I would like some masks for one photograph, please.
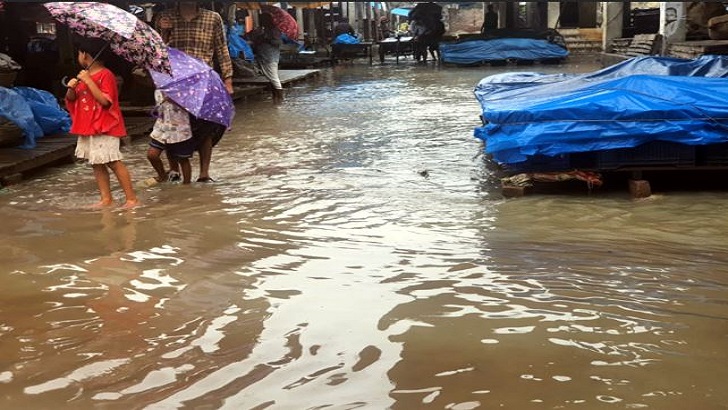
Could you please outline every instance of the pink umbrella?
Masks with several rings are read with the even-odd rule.
[[[99,38],[108,42],[111,50],[116,54],[129,61],[147,69],[164,72],[171,73],[171,68],[167,48],[160,35],[149,26],[130,13],[111,4],[94,2],[54,2],[44,4],[45,7],[56,20],[68,26],[70,30],[83,37],[94,38]]]
[[[278,7],[270,5],[261,5],[261,10],[272,15],[273,21],[277,28],[291,40],[297,40],[298,36],[298,26],[296,20],[286,11]]]

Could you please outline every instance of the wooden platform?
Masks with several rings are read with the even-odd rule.
[[[0,149],[0,186],[6,186],[18,182],[29,172],[57,163],[69,163],[73,161],[76,143],[76,137],[69,134],[48,135],[36,140],[37,146],[33,149],[7,148]],[[133,139],[148,136],[154,121],[151,117],[132,117],[125,118],[128,135]]]
[[[279,70],[279,77],[282,84],[284,86],[317,76],[320,74],[320,70],[314,69],[309,69],[307,70]],[[269,86],[270,82],[265,76],[257,76],[256,77],[244,78],[236,78],[232,81],[236,87],[247,85]]]

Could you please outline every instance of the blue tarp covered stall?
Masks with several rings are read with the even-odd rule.
[[[695,146],[728,142],[728,56],[704,56],[695,60],[660,57],[638,57],[593,73],[581,75],[524,73],[504,74],[484,78],[475,89],[475,96],[481,105],[484,125],[475,129],[475,136],[486,143],[485,150],[500,164],[518,164],[540,156],[556,157],[560,155],[635,147],[655,141],[662,141]]]
[[[568,56],[568,50],[545,39],[521,38],[496,38],[492,39],[479,39],[450,43],[446,42],[440,43],[440,52],[443,63],[462,65],[476,65],[491,61],[510,60],[520,60],[537,61],[562,59]]]

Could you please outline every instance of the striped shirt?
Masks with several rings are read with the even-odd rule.
[[[216,60],[223,79],[233,78],[233,68],[227,45],[222,18],[218,13],[206,9],[198,8],[198,14],[190,21],[186,21],[179,13],[177,8],[165,12],[161,15],[169,18],[173,26],[172,30],[164,30],[160,27],[158,18],[156,30],[162,34],[169,46],[179,49],[190,55],[204,61],[213,68]]]

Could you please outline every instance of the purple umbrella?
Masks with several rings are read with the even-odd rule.
[[[99,38],[108,42],[110,48],[114,53],[139,66],[152,70],[170,72],[167,48],[160,35],[149,26],[134,15],[111,4],[94,2],[55,2],[43,4],[55,19],[68,26],[70,30],[84,37]]]
[[[229,127],[230,127],[235,111],[232,99],[219,75],[208,65],[202,61],[170,46],[168,52],[173,74],[172,76],[155,71],[150,72],[156,87],[166,96],[196,117]]]

